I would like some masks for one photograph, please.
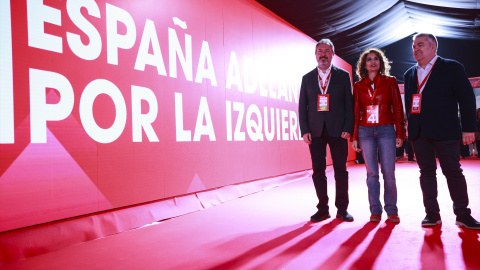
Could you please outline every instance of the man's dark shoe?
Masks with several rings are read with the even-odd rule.
[[[327,212],[322,211],[318,211],[313,215],[311,217],[311,222],[319,222],[328,218],[330,218],[330,214]]]
[[[353,216],[352,216],[347,212],[343,213],[337,213],[336,218],[341,219],[344,221],[348,222],[352,222],[354,220]]]
[[[427,215],[422,221],[422,227],[431,227],[442,223],[440,216],[441,215],[428,214]]]
[[[456,221],[456,225],[465,227],[470,229],[479,230],[480,228],[480,223],[474,219],[471,215],[468,214],[468,215],[457,216]]]

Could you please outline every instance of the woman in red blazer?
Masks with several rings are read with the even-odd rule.
[[[404,139],[404,128],[403,121],[404,115],[402,102],[396,78],[389,75],[390,66],[387,59],[381,50],[374,48],[366,50],[362,53],[357,63],[357,74],[359,81],[355,83],[353,92],[354,100],[354,129],[352,139],[352,146],[357,152],[361,151],[366,164],[368,194],[371,214],[370,222],[381,222],[382,206],[380,201],[379,159],[384,180],[384,208],[391,222],[400,222],[397,205],[397,193],[395,175],[396,148],[402,145]]]

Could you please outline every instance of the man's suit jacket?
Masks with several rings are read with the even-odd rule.
[[[415,65],[404,73],[405,105],[405,109],[407,113],[408,121],[408,131],[409,139],[414,140],[421,134],[427,138],[434,140],[457,140],[461,138],[461,132],[474,132],[476,121],[476,102],[472,87],[468,79],[463,65],[454,60],[446,59],[439,57],[436,62],[422,92],[421,109],[420,113],[416,114],[411,113],[412,94],[417,94],[417,69]],[[458,108],[460,109],[461,121],[461,128],[458,113]]]
[[[329,111],[317,111],[317,103],[318,95],[321,94],[318,79],[318,72],[316,68],[303,76],[300,92],[299,103],[299,119],[301,132],[302,136],[307,133],[311,133],[312,137],[320,137],[323,131],[324,123],[326,124],[328,135],[334,137],[340,137],[343,131],[352,134],[353,130],[353,99],[351,82],[349,72],[337,67],[332,66],[330,79],[327,91],[330,99],[329,104]]]

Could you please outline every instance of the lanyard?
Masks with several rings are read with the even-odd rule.
[[[417,72],[417,87],[418,85],[417,93],[421,93],[423,92],[423,88],[433,69],[438,59],[439,58],[437,58],[432,67],[419,86],[418,82],[419,84],[418,79],[418,69]]]
[[[373,84],[375,89],[377,89],[380,79],[381,78],[379,74],[377,74],[373,80],[372,82],[367,76],[366,81],[366,82],[368,86],[368,93],[370,97],[372,105],[373,104],[374,104],[376,93],[379,91],[374,91],[374,90],[371,85]]]
[[[322,94],[326,94],[329,81],[331,74],[331,69],[325,81],[325,84],[321,83],[323,82],[321,77],[320,74],[321,73],[318,73],[319,83],[321,89],[320,90]]]

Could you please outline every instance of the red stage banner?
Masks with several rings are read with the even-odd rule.
[[[309,169],[311,164],[307,145],[301,140],[298,122],[298,95],[302,75],[315,67],[314,41],[277,17],[254,1],[189,0],[167,1],[88,0],[82,1],[32,0],[12,1],[0,3],[0,67],[0,232],[91,213],[128,206],[238,183]],[[351,67],[339,58],[335,58],[335,64],[351,72]]]

